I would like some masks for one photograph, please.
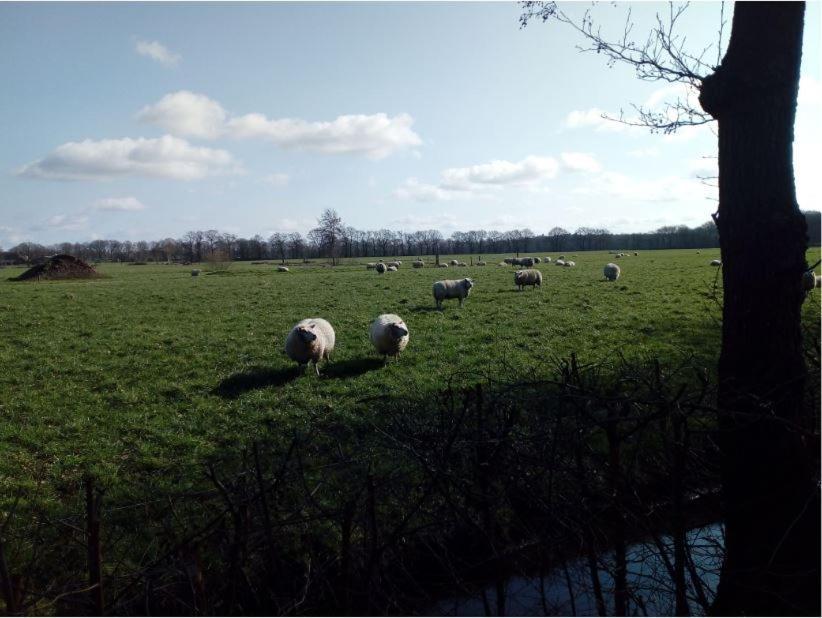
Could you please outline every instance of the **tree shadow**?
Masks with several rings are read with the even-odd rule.
[[[355,377],[374,370],[384,367],[384,361],[380,358],[369,357],[371,358],[359,358],[336,362],[331,362],[320,366],[321,375],[329,379],[338,379]]]
[[[234,399],[246,392],[276,386],[281,386],[300,377],[305,371],[304,366],[294,366],[286,369],[275,370],[265,367],[253,367],[246,371],[232,375],[221,381],[212,392],[217,395],[224,398]]]

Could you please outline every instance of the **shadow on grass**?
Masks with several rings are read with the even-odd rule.
[[[330,363],[320,366],[321,376],[331,379],[337,379],[355,377],[374,370],[382,368],[384,365],[382,358],[360,358]]]
[[[254,367],[244,372],[235,374],[221,381],[213,392],[220,397],[234,399],[246,392],[276,386],[281,386],[301,376],[305,371],[304,367],[294,366],[287,369],[275,370],[264,367]]]
[[[442,310],[434,306],[427,306],[429,305],[421,306],[419,305],[410,309],[410,311],[417,313],[421,313],[438,312]]]

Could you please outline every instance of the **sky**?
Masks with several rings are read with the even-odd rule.
[[[517,3],[0,3],[0,248],[28,240],[45,244],[96,239],[144,240],[179,237],[191,229],[215,229],[243,236],[310,230],[323,209],[336,208],[346,224],[362,229],[466,231],[526,228],[542,234],[552,228],[603,227],[615,232],[642,232],[668,225],[705,223],[716,208],[715,190],[699,179],[715,170],[716,138],[713,125],[689,128],[668,137],[601,119],[602,114],[632,113],[632,103],[656,109],[688,91],[680,85],[639,81],[627,65],[608,66],[602,54],[579,52],[583,39],[565,24],[534,22],[521,30]],[[794,161],[800,208],[822,209],[822,75],[820,71],[820,2],[807,4]],[[720,2],[697,2],[688,8],[679,25],[690,50],[712,45],[707,63],[716,65]],[[630,8],[638,39],[657,12],[667,14],[667,3],[597,3],[592,14],[605,33],[620,34]],[[591,3],[567,3],[559,6],[577,18]],[[727,44],[732,8],[725,6]]]

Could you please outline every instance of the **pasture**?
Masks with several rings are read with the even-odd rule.
[[[496,265],[505,256],[483,256],[489,266],[441,269],[412,267],[408,257],[398,272],[379,275],[363,266],[375,258],[350,260],[332,269],[319,262],[290,265],[291,273],[276,273],[276,264],[235,263],[228,271],[191,277],[191,266],[102,264],[97,268],[106,277],[93,280],[29,283],[7,281],[21,271],[11,267],[0,271],[0,449],[0,490],[7,499],[22,492],[43,505],[59,501],[62,490],[92,471],[113,496],[127,497],[130,479],[156,478],[157,486],[185,486],[190,473],[225,449],[310,424],[327,415],[356,418],[378,414],[380,398],[425,398],[452,384],[469,384],[483,377],[528,380],[548,376],[558,360],[575,352],[583,363],[601,362],[616,357],[691,358],[713,371],[719,349],[721,285],[717,269],[708,265],[719,250],[649,251],[616,260],[605,252],[576,252],[574,269],[538,264],[544,276],[542,288],[515,291],[512,267]],[[293,324],[304,317],[325,317],[336,329],[337,344],[331,365],[321,365],[322,377],[300,371],[283,353],[283,341]],[[410,327],[410,344],[399,360],[384,365],[368,341],[368,324],[380,313],[398,313]],[[436,279],[472,277],[476,284],[463,308],[452,299],[436,312],[430,286]],[[808,325],[819,326],[819,290],[814,290],[803,308]],[[622,277],[614,283],[603,280],[602,267],[612,260],[622,265]],[[819,260],[819,248],[809,251],[809,263]]]

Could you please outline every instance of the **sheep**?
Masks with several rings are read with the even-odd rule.
[[[814,289],[817,285],[817,277],[814,271],[805,271],[802,277],[803,287],[805,291],[809,291]]]
[[[277,271],[280,272],[289,272],[289,268],[285,266],[281,265],[280,264],[277,268]]]
[[[710,262],[711,267],[712,266],[716,266],[718,267],[722,265],[722,263],[720,259],[715,259]]]
[[[564,255],[560,255],[562,256],[559,256],[558,260],[563,260],[563,261],[565,260],[565,256]]]
[[[533,259],[535,264],[538,264],[542,261],[540,257],[534,257]]]
[[[549,263],[553,260],[552,259],[550,256],[545,256],[543,260],[544,262]]]
[[[616,264],[612,263],[607,263],[603,270],[605,278],[610,281],[616,281],[620,277],[621,271],[620,267]]]
[[[443,280],[435,282],[432,288],[432,292],[438,309],[442,309],[442,301],[446,299],[458,298],[460,307],[464,305],[464,300],[470,293],[470,291],[474,284],[470,278],[465,278],[460,280]]]
[[[452,266],[458,266],[459,264],[458,260],[454,259],[453,259],[448,263]]]
[[[505,261],[498,263],[498,266],[504,267],[508,265]]]
[[[638,256],[638,252],[634,252],[634,256]]]
[[[417,260],[412,263],[413,268],[423,268],[425,265],[425,263],[421,260]]]
[[[382,274],[386,272],[387,268],[385,264],[381,262],[380,262],[376,264],[375,269],[377,273]]]
[[[511,265],[515,262],[513,261],[517,258],[505,258],[502,262],[507,265]]]
[[[201,270],[199,269],[192,269],[191,272],[191,276],[194,277],[198,277],[201,272]]]
[[[388,272],[396,272],[398,269],[398,267],[393,265],[389,265],[387,269]]]
[[[535,259],[531,257],[524,257],[519,260],[519,265],[529,268],[533,267],[535,263]]]
[[[575,266],[575,262],[573,261],[567,260],[569,261],[565,261],[563,265],[566,267],[573,267]]]
[[[388,268],[393,267],[396,269],[400,268],[401,262],[397,261],[387,262]]]
[[[373,321],[370,327],[370,339],[377,352],[385,357],[392,356],[396,357],[404,350],[408,343],[409,339],[409,329],[402,319],[398,316],[394,314],[382,314]]]
[[[448,268],[448,264],[444,263],[439,263],[437,266],[437,267],[442,268]]]
[[[486,266],[487,264],[487,262],[485,261],[478,261],[476,264],[476,266]]]
[[[554,262],[555,266],[563,266],[565,265],[565,261],[561,258],[559,258]]]
[[[316,374],[319,376],[318,364],[322,359],[329,360],[335,344],[335,333],[333,327],[326,320],[319,318],[310,318],[299,321],[290,331],[285,341],[285,351],[289,358],[301,365],[308,365],[313,360]]]
[[[368,270],[375,269],[376,267],[376,263],[372,262],[366,264],[366,269]]]
[[[458,266],[462,267],[466,267],[468,266],[467,263],[463,262],[459,262],[458,265]]]
[[[520,291],[522,291],[526,285],[531,285],[533,290],[537,285],[541,287],[542,279],[542,274],[539,270],[533,269],[524,270],[516,271],[514,278],[514,282]]]

